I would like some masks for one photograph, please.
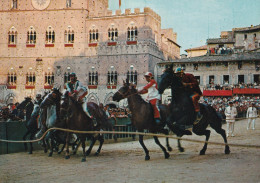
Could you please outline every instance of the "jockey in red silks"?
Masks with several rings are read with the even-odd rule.
[[[149,101],[153,108],[155,121],[157,125],[160,125],[161,121],[160,118],[160,114],[159,110],[158,105],[160,99],[160,95],[158,91],[158,87],[157,83],[153,78],[153,74],[150,72],[148,72],[144,74],[145,78],[148,83],[148,84],[141,89],[138,93],[143,94],[148,93],[147,100]]]
[[[185,90],[191,93],[191,96],[194,107],[197,117],[195,123],[201,120],[202,116],[200,112],[200,107],[198,102],[200,98],[202,95],[202,93],[200,89],[199,84],[197,80],[193,74],[185,73],[184,72],[182,68],[177,68],[175,72],[177,76],[179,76],[182,80],[182,82],[185,88]]]

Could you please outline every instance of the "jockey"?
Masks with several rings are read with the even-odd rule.
[[[66,89],[69,93],[69,96],[75,96],[77,98],[78,102],[83,103],[82,106],[84,111],[87,115],[91,117],[87,110],[87,104],[88,103],[84,102],[84,98],[88,93],[88,91],[86,87],[82,85],[82,83],[78,80],[77,79],[76,75],[73,71],[71,74],[70,72],[70,81],[65,85]]]
[[[200,121],[202,117],[201,113],[200,112],[200,107],[198,102],[200,98],[202,95],[202,93],[200,89],[199,84],[197,80],[193,74],[185,73],[184,72],[182,68],[177,68],[175,72],[177,76],[179,76],[182,80],[182,82],[184,86],[186,91],[187,91],[192,94],[191,95],[192,101],[195,109],[196,115],[196,119],[195,123]]]
[[[34,104],[39,105],[40,107],[40,105],[43,100],[41,98],[41,94],[37,94],[36,97],[36,101],[35,99]]]
[[[146,72],[144,76],[145,76],[145,78],[148,83],[147,85],[142,88],[144,89],[139,90],[138,93],[143,94],[148,93],[147,99],[152,106],[153,108],[154,114],[154,118],[157,125],[161,125],[160,114],[159,110],[158,105],[160,99],[160,95],[158,91],[158,87],[157,83],[153,78],[153,74],[150,72]]]

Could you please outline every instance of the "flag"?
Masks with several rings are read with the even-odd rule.
[[[119,8],[121,8],[121,0],[119,0]]]

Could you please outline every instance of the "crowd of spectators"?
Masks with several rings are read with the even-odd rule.
[[[216,110],[222,114],[223,118],[225,118],[224,112],[230,101],[231,101],[234,103],[234,107],[238,108],[237,109],[238,114],[237,116],[238,118],[242,118],[246,117],[246,114],[247,110],[251,103],[254,103],[256,108],[257,108],[259,112],[260,108],[260,97],[258,96],[243,96],[245,95],[240,96],[236,95],[237,96],[229,97],[202,97],[200,100],[201,103],[205,103],[210,105],[214,107]]]
[[[228,47],[224,47],[226,46],[220,48],[218,47],[209,49],[208,52],[210,55],[218,55],[231,54],[235,53],[235,51],[233,47],[232,48]]]
[[[11,103],[5,106],[1,106],[0,109],[0,121],[7,121],[22,120],[23,118],[23,116],[17,116],[21,114],[17,108],[17,107],[19,104],[18,102],[14,104],[12,103]]]
[[[246,84],[242,82],[238,83],[240,84],[229,85],[228,82],[226,82],[223,84],[222,85],[218,84],[214,84],[214,80],[213,83],[211,80],[210,84],[207,84],[204,89],[205,90],[231,90],[235,88],[242,88],[240,89],[247,88],[259,88],[260,90],[260,83],[255,82],[255,83]]]

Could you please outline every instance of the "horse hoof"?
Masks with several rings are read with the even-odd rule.
[[[179,150],[180,152],[184,152],[184,148],[180,147],[182,148],[179,148]]]
[[[97,152],[93,155],[98,156],[99,154],[99,152]]]
[[[172,148],[171,147],[167,147],[168,151],[172,151]]]
[[[68,155],[64,157],[66,158],[64,159],[70,159],[70,156]]]
[[[171,156],[170,155],[169,153],[165,153],[165,159],[167,159]]]
[[[86,162],[86,158],[82,158],[81,162]]]
[[[88,156],[90,155],[90,152],[88,151],[86,151],[85,155]]]
[[[146,155],[145,158],[146,161],[150,160],[150,156],[148,155]]]
[[[228,149],[229,150],[225,150],[225,154],[230,154],[230,150]]]
[[[205,151],[200,151],[200,155],[205,155]]]

